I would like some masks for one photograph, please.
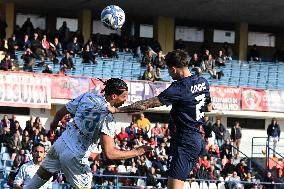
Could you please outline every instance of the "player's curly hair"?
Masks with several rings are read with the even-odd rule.
[[[104,91],[105,95],[110,95],[114,94],[119,95],[123,93],[124,91],[128,91],[128,87],[126,83],[122,80],[118,78],[113,78],[109,79],[107,81],[103,81],[100,79],[98,80],[102,81],[105,86],[106,87],[102,90],[102,94]]]
[[[171,68],[172,67],[176,67],[181,68],[188,67],[189,62],[188,60],[188,56],[187,52],[186,52],[183,50],[178,49],[176,50],[175,50],[171,52],[170,52],[166,55],[165,59],[167,66]]]

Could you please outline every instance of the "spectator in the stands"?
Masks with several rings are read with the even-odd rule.
[[[35,144],[40,143],[41,139],[40,138],[40,134],[38,129],[34,129],[34,132],[32,138],[33,144]]]
[[[267,174],[264,179],[264,182],[271,183],[269,184],[264,184],[264,189],[275,189],[275,183],[274,185],[275,182],[271,172],[269,171],[268,170]]]
[[[151,129],[151,136],[155,138],[155,141],[159,142],[158,143],[162,142],[163,137],[163,133],[161,128],[161,124],[157,122],[156,124],[155,122],[155,126]]]
[[[65,50],[67,49],[67,44],[70,38],[70,30],[67,25],[66,21],[64,21],[58,31],[60,41],[62,44],[62,49]]]
[[[219,49],[218,54],[216,58],[216,62],[215,60],[216,67],[217,66],[221,67],[219,66],[225,66],[225,58],[224,54],[222,50],[220,50]]]
[[[225,181],[228,181],[225,184],[226,189],[240,189],[242,188],[240,182],[241,181],[239,176],[238,176],[236,171],[233,171],[232,175],[228,175],[225,179]]]
[[[32,140],[31,140],[29,135],[26,133],[24,133],[22,139],[21,144],[23,149],[27,152],[29,152],[32,146]]]
[[[14,133],[19,132],[20,135],[24,134],[23,133],[23,131],[18,121],[17,120],[13,122],[13,128],[12,125],[12,121],[11,124],[11,132]]]
[[[50,61],[53,61],[54,60],[54,56],[51,51],[50,48],[50,44],[48,40],[46,35],[43,35],[43,37],[41,41],[42,47],[42,48],[44,51],[45,56],[49,58]]]
[[[50,49],[54,56],[57,57],[62,55],[62,45],[59,41],[58,37],[55,37],[53,43],[50,43]],[[53,63],[58,63],[58,60],[56,62],[54,61],[55,62]]]
[[[220,154],[219,148],[217,144],[211,144],[210,146],[209,144],[208,155],[209,153],[211,157],[212,156],[215,158],[219,158]]]
[[[194,53],[191,58],[189,63],[189,67],[190,66],[193,68],[197,68],[201,70],[201,65],[202,61],[199,57],[197,53]]]
[[[224,167],[222,171],[221,172],[222,176],[225,177],[229,174],[233,174],[233,173],[235,170],[236,169],[234,163],[233,157],[230,157]]]
[[[8,40],[8,53],[10,54],[11,58],[12,59],[16,59],[15,50],[16,52],[19,48],[19,42],[17,38],[16,40],[16,36],[14,33]]]
[[[249,169],[247,165],[246,164],[244,159],[242,159],[241,158],[240,163],[239,162],[236,166],[236,171],[238,174],[239,177],[240,175],[241,180],[244,180],[249,171]]]
[[[220,147],[220,157],[221,159],[225,156],[228,158],[232,157],[232,145],[230,144],[230,140],[224,140],[224,144]]]
[[[71,55],[69,51],[68,50],[65,54],[65,57],[62,58],[60,62],[60,66],[66,66],[66,69],[75,69],[73,61]]]
[[[79,55],[81,52],[81,44],[78,43],[77,38],[78,37],[74,36],[72,41],[68,43],[67,47],[67,51],[72,55],[75,57]]]
[[[210,166],[207,171],[208,171],[208,174],[207,179],[212,180],[218,180],[220,176],[219,175],[216,170],[215,165],[216,164],[210,164]]]
[[[40,125],[41,123],[40,117],[36,117],[34,122],[33,123],[33,128],[34,128],[38,127],[39,123]]]
[[[54,73],[52,71],[52,67],[50,65],[46,64],[45,67],[45,68],[42,72],[42,73],[46,73],[50,74]]]
[[[243,180],[243,181],[247,182],[242,185],[244,185],[244,189],[250,189],[254,187],[254,180],[251,173],[249,171],[246,175],[246,176]]]
[[[206,167],[205,168],[204,164],[201,164],[201,165],[197,171],[196,176],[197,179],[207,179],[208,173]]]
[[[151,124],[149,120],[150,119],[147,119],[143,113],[141,113],[139,119],[137,119],[136,124],[137,122],[137,126],[139,129],[143,129],[147,134],[150,130]]]
[[[165,58],[162,51],[160,50],[154,60],[153,63],[154,66],[162,69],[166,68]]]
[[[103,171],[103,175],[115,175],[115,173],[114,169],[112,165],[107,165],[105,170]],[[112,187],[110,186],[114,187],[115,183],[115,181],[114,177],[105,177],[104,180],[105,183],[106,181],[107,186]]]
[[[155,70],[153,68],[152,64],[148,64],[147,67],[147,68],[144,72],[142,78],[143,80],[154,81],[155,79]]]
[[[202,61],[204,61],[208,60],[208,58],[210,54],[210,53],[209,49],[206,48],[202,55]]]
[[[145,67],[149,65],[150,64],[152,65],[154,61],[154,59],[152,51],[148,50],[147,51],[146,50],[142,59],[141,66],[141,67]]]
[[[235,158],[238,158],[239,156],[239,149],[241,141],[242,134],[241,127],[238,121],[236,121],[234,125],[231,129],[231,139],[233,142],[234,148],[235,146],[234,150],[234,154]]]
[[[82,54],[82,63],[96,63],[95,56],[95,55],[92,49],[92,42],[91,40],[84,46]]]
[[[21,57],[24,61],[24,71],[32,72],[33,71],[32,68],[35,64],[35,61],[36,55],[32,52],[30,48],[27,48],[24,53]]]
[[[16,122],[20,123],[16,120],[16,115],[14,114],[11,115],[13,116],[9,119],[10,123],[10,127],[12,132],[15,133],[12,131],[15,131],[16,123]]]
[[[162,81],[163,79],[160,68],[158,67],[157,66],[154,72],[154,81]]]
[[[8,115],[4,115],[3,118],[0,123],[0,128],[4,128],[5,127],[10,129],[10,120],[8,119]]]
[[[203,155],[203,156],[199,158],[199,163],[198,161],[199,166],[203,165],[207,170],[210,166],[210,163],[209,163],[207,154]]]
[[[40,143],[43,144],[46,150],[47,153],[50,149],[52,145],[50,141],[49,142],[48,137],[49,136],[45,135],[44,134],[43,139]]]
[[[26,121],[26,125],[24,131],[27,131],[30,137],[31,135],[32,137],[33,129],[34,116],[30,116],[30,119]]]
[[[209,119],[208,115],[205,115],[204,118],[203,128],[204,132],[204,138],[206,143],[208,144],[209,142],[209,138],[212,138],[212,133],[213,127],[212,123]]]
[[[24,40],[23,38],[22,44],[20,49],[22,50],[26,50],[27,48],[31,48],[31,44],[32,46],[30,39],[29,40],[29,35],[25,34],[27,35],[24,35]]]
[[[258,48],[256,44],[254,44],[251,49],[249,53],[249,57],[248,55],[250,61],[261,61],[259,52]]]
[[[11,54],[5,54],[4,58],[1,60],[0,66],[0,70],[8,71],[12,70],[12,61],[10,55]]]
[[[170,135],[170,131],[168,127],[168,123],[164,123],[162,128],[163,136],[165,137],[169,137]]]
[[[31,48],[32,52],[35,54],[36,58],[41,60],[42,62],[44,61],[44,57],[45,57],[44,51],[42,47],[41,40],[40,42],[38,33],[34,33],[33,38],[31,41],[31,45],[32,43]]]
[[[121,127],[121,129],[120,133],[116,135],[117,140],[121,143],[122,143],[124,139],[128,139],[128,133],[126,132],[124,127]]]
[[[32,35],[34,31],[34,27],[32,22],[31,22],[30,18],[27,18],[27,19],[22,26],[21,31],[22,29],[22,33],[27,34],[29,36],[31,36]]]
[[[275,158],[276,154],[276,150],[275,152],[277,143],[280,139],[280,136],[281,132],[280,127],[278,123],[276,118],[272,118],[271,123],[268,125],[267,130],[267,134],[269,142],[272,142],[273,144],[273,155]]]
[[[137,132],[136,130],[137,124],[133,122],[132,122],[129,124],[131,125],[125,128],[125,132],[128,134],[128,138],[129,142],[133,141],[136,137],[137,139]]]
[[[204,64],[202,66],[204,70],[204,71],[208,72],[211,76],[211,77],[215,79],[218,78],[217,72],[215,68],[215,62],[216,62],[214,58],[213,58],[211,54],[208,55],[208,60],[203,61]]]
[[[215,141],[218,145],[220,148],[224,142],[224,136],[226,128],[225,128],[223,124],[222,124],[220,119],[218,119],[217,118],[216,123],[213,124],[213,131],[215,134]]]
[[[232,60],[233,55],[233,51],[229,44],[226,42],[225,41],[223,45],[224,53],[225,60]]]

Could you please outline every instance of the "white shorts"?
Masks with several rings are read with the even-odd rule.
[[[85,155],[86,154],[76,154],[68,148],[68,147],[61,137],[56,141],[48,152],[42,164],[42,167],[46,170],[51,173],[54,173],[59,171],[62,170],[67,180],[73,187],[80,188],[91,188],[92,179],[92,175],[88,159]]]

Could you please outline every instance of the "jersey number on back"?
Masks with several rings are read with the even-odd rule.
[[[196,121],[198,121],[202,118],[204,117],[204,112],[201,112],[202,107],[205,105],[205,99],[206,101],[205,94],[200,94],[202,95],[197,95],[199,96],[195,97],[195,99],[198,103],[196,105]]]
[[[83,123],[85,127],[85,129],[89,132],[93,132],[97,126],[99,121],[100,121],[100,116],[102,115],[96,112],[94,112],[90,115],[85,117],[83,121],[85,123]]]

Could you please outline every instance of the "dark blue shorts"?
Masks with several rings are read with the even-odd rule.
[[[171,143],[169,155],[168,164],[168,176],[179,180],[186,181],[189,177],[189,175],[193,168],[195,167],[199,157],[202,151],[202,144],[197,146],[191,145],[192,144],[184,145],[179,145],[175,143]]]

